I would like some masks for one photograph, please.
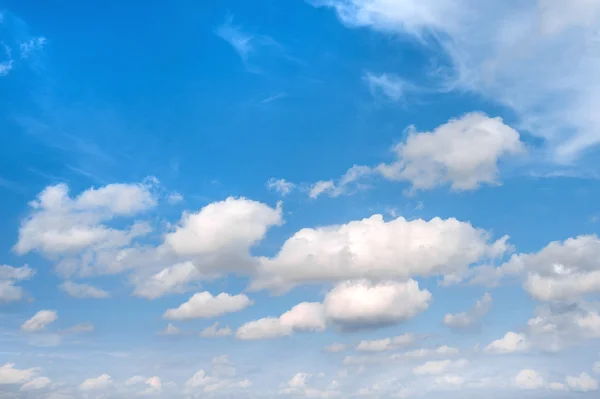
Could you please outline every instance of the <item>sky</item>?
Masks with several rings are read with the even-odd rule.
[[[507,398],[596,398],[600,389],[600,210],[597,205],[600,192],[600,0],[339,0],[107,1],[103,2],[4,0],[0,6],[0,399],[235,398]]]

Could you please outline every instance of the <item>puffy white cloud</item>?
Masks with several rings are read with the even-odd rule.
[[[549,389],[553,391],[567,391],[568,389],[566,385],[562,383],[556,382],[552,382],[548,384],[548,389]]]
[[[26,265],[22,267],[14,267],[6,265],[0,265],[0,280],[13,280],[17,281],[29,279],[35,275],[35,270]]]
[[[535,370],[527,369],[523,369],[515,378],[515,383],[518,388],[530,390],[543,388],[546,384],[542,376],[540,376]]]
[[[36,371],[35,369],[18,369],[14,367],[16,365],[13,363],[6,363],[0,367],[0,385],[9,384],[22,384],[26,382],[31,379],[35,375]]]
[[[18,241],[14,248],[20,255],[35,250],[47,255],[55,255],[73,253],[92,246],[117,247],[127,245],[136,235],[143,234],[139,227],[128,230],[119,230],[108,227],[102,223],[116,216],[130,216],[151,208],[157,203],[151,191],[152,186],[147,184],[111,184],[98,189],[90,188],[73,199],[69,194],[69,187],[63,183],[43,189],[35,200],[30,203],[31,213],[21,224]]]
[[[421,44],[444,50],[452,65],[429,75],[441,78],[439,82],[428,82],[443,91],[454,89],[474,91],[513,109],[520,118],[520,124],[533,134],[546,139],[552,158],[561,162],[571,160],[583,150],[599,143],[600,119],[594,111],[600,102],[600,97],[595,89],[600,82],[596,72],[600,59],[596,28],[600,20],[600,3],[596,0],[577,0],[573,1],[541,0],[517,2],[483,2],[476,0],[313,0],[315,4],[331,7],[335,10],[343,23],[352,27],[370,27],[380,32],[413,37]]]
[[[567,376],[567,385],[573,390],[583,392],[589,392],[598,390],[598,381],[593,378],[588,374],[583,371],[580,375],[576,376]]]
[[[458,191],[473,190],[484,184],[498,184],[498,161],[508,155],[515,155],[524,151],[524,147],[516,131],[503,123],[502,118],[492,118],[480,113],[469,113],[457,119],[453,119],[429,132],[417,132],[414,127],[409,129],[409,135],[405,142],[396,146],[395,150],[398,160],[390,164],[381,164],[375,170],[390,180],[401,180],[410,182],[413,190],[428,190],[444,184],[450,184],[451,188]]]
[[[280,179],[270,178],[266,184],[267,188],[278,193],[282,196],[286,196],[294,189],[296,185],[294,183],[286,181],[285,179]]]
[[[404,346],[411,344],[415,341],[415,335],[408,333],[402,335],[390,338],[386,338],[377,340],[364,340],[360,341],[356,348],[357,351],[370,352],[379,352],[392,350]]]
[[[314,376],[308,373],[297,373],[288,381],[284,384],[282,384],[279,393],[283,395],[288,395],[299,396],[309,398],[329,398],[340,397],[341,393],[336,390],[336,384],[331,384],[323,390],[308,386],[308,382]]]
[[[323,302],[327,319],[344,329],[351,329],[395,324],[413,317],[417,314],[427,309],[432,297],[430,292],[426,290],[420,290],[417,282],[413,280],[402,282],[382,282],[374,284],[364,280],[349,281],[338,284],[328,293]]]
[[[165,243],[171,247],[179,255],[197,256],[210,255],[217,253],[225,254],[232,252],[236,255],[247,255],[248,249],[262,239],[270,226],[282,224],[282,210],[280,206],[274,209],[262,203],[242,198],[229,197],[226,200],[209,204],[196,213],[189,213],[184,215],[176,229],[165,237]]]
[[[448,375],[439,376],[434,378],[434,384],[438,387],[461,387],[465,384],[465,380],[462,376],[448,374]]]
[[[22,300],[24,297],[24,290],[20,287],[15,285],[15,282],[10,280],[4,281],[0,281],[0,303],[5,302],[14,302]]]
[[[493,301],[490,293],[485,293],[482,298],[478,300],[473,308],[468,310],[468,311],[455,314],[446,314],[443,319],[444,325],[453,328],[461,329],[471,327],[489,312],[491,306]]]
[[[21,386],[20,390],[23,391],[29,391],[43,389],[49,386],[52,382],[48,377],[40,376],[32,379]]]
[[[520,273],[526,274],[525,288],[534,298],[547,301],[556,300],[571,300],[576,299],[586,294],[600,292],[600,264],[598,260],[600,256],[600,239],[595,235],[585,235],[567,239],[563,242],[555,241],[550,243],[539,252],[530,254],[514,254],[503,268],[511,270],[513,274]]]
[[[444,374],[449,371],[460,369],[468,365],[468,361],[464,359],[461,359],[454,361],[446,359],[446,360],[433,361],[429,361],[422,364],[412,369],[415,375],[439,375]]]
[[[33,317],[26,321],[21,325],[21,330],[25,332],[35,332],[43,330],[48,325],[52,323],[57,320],[58,316],[56,310],[41,310],[36,313]]]
[[[261,258],[259,272],[251,287],[255,289],[268,288],[281,290],[300,283],[331,282],[355,278],[405,278],[411,276],[457,275],[466,273],[470,265],[503,255],[510,249],[506,236],[492,242],[487,231],[475,228],[471,224],[452,219],[433,218],[429,221],[418,219],[410,221],[400,217],[386,223],[381,215],[374,215],[369,218],[338,225],[315,228],[306,228],[297,232],[285,242],[277,255],[272,258]]]
[[[494,341],[489,344],[484,350],[489,353],[494,354],[507,354],[519,352],[523,352],[528,350],[530,345],[528,339],[524,334],[520,334],[512,332],[507,332],[503,338]]]
[[[181,320],[197,318],[210,318],[219,316],[228,313],[237,312],[244,309],[253,304],[253,301],[248,298],[245,294],[231,295],[227,293],[220,293],[214,297],[209,291],[204,291],[193,295],[188,301],[182,304],[177,308],[167,310],[164,314],[165,319]]]
[[[324,311],[321,303],[312,303],[304,302],[295,306],[290,310],[284,313],[279,317],[268,317],[246,323],[239,327],[236,333],[237,339],[247,340],[266,339],[277,338],[290,335],[295,331],[323,331],[326,327],[326,320]]]
[[[89,378],[83,381],[78,387],[83,391],[89,391],[100,390],[105,389],[113,385],[113,381],[110,375],[106,374],[103,374],[99,376],[94,378]]]
[[[163,269],[147,278],[143,278],[139,277],[134,280],[135,288],[133,294],[136,296],[151,299],[155,299],[164,295],[172,293],[181,293],[189,290],[189,283],[200,278],[201,274],[191,261],[186,261]]]
[[[200,336],[206,338],[214,338],[231,336],[232,332],[231,327],[227,326],[219,328],[219,322],[217,322],[212,325],[206,328],[201,331]]]
[[[228,378],[222,379],[207,374],[205,370],[201,369],[192,376],[185,384],[186,388],[192,392],[199,388],[202,388],[204,392],[213,392],[231,389],[247,388],[252,384],[248,379],[240,380],[236,380]]]
[[[106,291],[88,284],[77,283],[70,281],[66,281],[59,286],[59,288],[67,293],[71,296],[75,298],[82,299],[88,298],[95,299],[101,299],[110,297],[110,294]]]

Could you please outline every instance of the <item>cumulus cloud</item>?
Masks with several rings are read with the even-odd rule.
[[[102,390],[107,388],[113,385],[113,381],[110,375],[106,374],[103,374],[97,377],[85,379],[78,387],[83,391],[93,391]]]
[[[297,373],[288,381],[281,385],[279,392],[279,394],[305,397],[310,398],[329,398],[342,397],[341,392],[338,391],[335,383],[323,389],[319,389],[308,385],[309,381],[313,376],[311,373]]]
[[[489,344],[484,350],[489,353],[494,354],[507,354],[526,351],[530,348],[530,344],[526,336],[527,335],[511,332],[507,332],[503,338],[494,341]]]
[[[468,311],[455,314],[446,314],[443,319],[443,324],[451,328],[462,329],[470,327],[479,322],[479,320],[489,312],[493,300],[490,294],[486,293],[482,298],[478,300],[473,308],[468,310]]]
[[[36,313],[33,317],[26,321],[21,325],[21,330],[25,332],[35,332],[43,330],[50,324],[58,319],[57,312],[54,310],[41,310]]]
[[[542,376],[540,376],[535,370],[527,369],[523,369],[515,378],[515,383],[518,388],[522,389],[531,390],[543,388],[546,384]]]
[[[71,296],[75,298],[82,299],[90,298],[91,299],[102,299],[110,297],[110,294],[106,291],[88,284],[77,283],[70,281],[66,281],[59,286],[59,288]]]
[[[237,312],[244,309],[253,304],[253,301],[243,294],[233,295],[226,293],[221,293],[215,296],[208,292],[204,291],[193,295],[188,301],[182,304],[177,308],[167,310],[164,314],[165,319],[180,320],[199,318],[210,318],[219,316],[228,313]]]
[[[133,294],[136,296],[148,299],[155,299],[164,295],[172,293],[182,293],[188,290],[190,282],[198,280],[202,275],[191,261],[187,261],[165,268],[147,278],[140,277],[134,277],[135,288]]]
[[[541,0],[513,3],[470,0],[406,0],[400,1],[378,0],[314,0],[315,4],[333,8],[343,23],[351,27],[369,27],[383,33],[415,38],[417,43],[443,49],[451,64],[431,75],[441,91],[456,89],[476,92],[513,109],[519,117],[521,125],[533,134],[546,140],[553,160],[564,162],[577,157],[581,151],[598,144],[600,120],[594,110],[598,108],[600,97],[596,89],[600,82],[596,73],[600,60],[596,28],[600,20],[600,2],[593,0],[579,0],[566,2],[553,0]]]
[[[323,331],[329,326],[334,326],[343,330],[351,330],[396,324],[409,319],[428,308],[432,295],[426,290],[420,290],[417,281],[371,283],[365,280],[343,282],[335,286],[325,297],[322,303],[316,302],[304,302],[295,306],[289,311],[278,317],[268,317],[246,323],[237,330],[236,337],[240,339],[262,339],[288,336],[297,331]],[[407,335],[390,339],[389,345],[404,345],[411,338]],[[362,347],[382,345],[365,342]]]
[[[404,278],[413,276],[460,275],[465,274],[471,265],[501,256],[511,249],[506,236],[492,242],[489,232],[474,227],[470,224],[453,219],[434,218],[428,221],[420,219],[409,221],[401,216],[386,223],[381,215],[374,215],[369,218],[350,222],[346,224],[314,228],[305,228],[297,232],[284,243],[277,255],[271,258],[260,257],[261,266],[251,288],[256,289],[266,288],[284,290],[296,284],[309,283],[332,282],[356,278]]]
[[[217,322],[212,325],[206,328],[201,331],[200,336],[206,338],[215,338],[231,336],[232,332],[231,327],[227,326],[219,328],[219,322]]]
[[[437,127],[431,132],[418,132],[414,126],[408,128],[408,136],[406,140],[394,146],[393,151],[396,159],[390,163],[382,163],[375,167],[354,165],[337,181],[329,180],[315,183],[309,193],[312,199],[324,194],[334,197],[344,194],[348,194],[365,187],[365,179],[379,176],[392,181],[404,181],[410,183],[412,192],[423,190],[430,190],[440,186],[449,185],[453,191],[466,191],[476,189],[483,185],[499,185],[498,166],[502,159],[524,153],[525,148],[517,131],[505,124],[500,117],[491,118],[481,113],[469,113]]]
[[[567,376],[567,385],[573,390],[581,392],[590,392],[598,390],[598,381],[593,378],[588,374],[583,371],[580,375],[576,376]]]
[[[17,384],[22,384],[26,382],[31,379],[35,375],[36,371],[35,369],[18,369],[14,367],[16,365],[13,363],[6,363],[0,367],[0,385]]]

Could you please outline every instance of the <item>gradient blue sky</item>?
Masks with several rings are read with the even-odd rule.
[[[599,227],[600,61],[600,1],[354,0],[160,1],[48,2],[0,1],[0,371],[0,398],[130,398],[138,395],[159,398],[347,398],[505,398],[592,398],[598,395],[600,371],[600,252]]]

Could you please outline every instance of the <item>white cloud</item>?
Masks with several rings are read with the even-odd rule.
[[[11,384],[22,384],[26,382],[31,379],[35,375],[36,371],[35,369],[18,369],[13,367],[16,366],[12,363],[6,363],[0,367],[0,385]]]
[[[535,370],[527,369],[523,369],[515,378],[515,383],[518,388],[522,389],[531,390],[544,388],[546,384],[542,376],[540,376]]]
[[[401,347],[412,344],[415,340],[415,335],[408,333],[402,335],[390,338],[386,338],[377,340],[364,340],[360,341],[356,348],[357,351],[370,352],[379,352],[392,350]]]
[[[32,318],[24,322],[21,326],[21,330],[25,332],[35,332],[43,330],[48,325],[52,323],[57,320],[58,316],[56,310],[41,310],[36,313]]]
[[[318,302],[312,303],[304,302],[295,306],[290,310],[284,313],[279,317],[268,317],[246,323],[239,327],[236,333],[236,338],[244,340],[271,339],[290,335],[295,331],[323,331],[326,326],[326,321],[323,306]]]
[[[110,375],[106,374],[103,374],[98,377],[93,378],[89,378],[83,381],[78,387],[83,391],[89,391],[102,390],[107,388],[113,385],[113,381]]]
[[[215,256],[215,254],[230,255],[233,259],[248,257],[248,249],[264,238],[269,227],[282,224],[282,210],[280,206],[275,209],[261,203],[243,198],[236,198],[230,197],[225,200],[209,204],[196,213],[185,213],[175,231],[165,236],[165,243],[171,247],[178,255],[187,256]]]
[[[95,299],[101,299],[110,297],[110,294],[106,291],[102,289],[87,284],[77,283],[70,281],[66,281],[59,286],[59,288],[67,293],[71,296],[75,298],[82,299],[88,298]]]
[[[167,200],[171,205],[179,203],[184,200],[184,198],[181,194],[177,192],[172,192],[174,193],[170,193],[167,197]]]
[[[6,265],[0,265],[0,303],[5,302],[14,302],[22,300],[25,296],[25,293],[23,289],[15,284],[19,281],[30,279],[35,275],[35,271],[26,265],[18,268]]]
[[[89,333],[93,332],[95,330],[95,326],[93,324],[89,323],[80,323],[62,331],[63,334],[72,334]]]
[[[573,390],[583,392],[590,392],[598,390],[598,381],[593,378],[588,374],[583,371],[580,375],[576,376],[567,376],[567,385]]]
[[[200,278],[201,274],[191,261],[186,261],[163,269],[147,278],[137,277],[134,280],[135,287],[133,295],[149,299],[155,299],[164,295],[174,293],[182,293],[190,289],[189,283]]]
[[[229,378],[221,379],[211,375],[208,375],[205,370],[201,369],[188,380],[185,385],[189,392],[195,392],[198,388],[202,388],[204,392],[213,392],[233,389],[246,388],[250,387],[252,382],[247,379],[241,380],[237,380]]]
[[[444,326],[445,325],[452,328],[462,329],[470,327],[479,322],[479,320],[489,312],[493,300],[490,294],[486,293],[482,298],[477,301],[474,307],[466,312],[463,312],[455,314],[446,314],[443,319]]]
[[[41,376],[32,379],[21,386],[20,390],[23,391],[27,391],[43,389],[49,386],[52,382],[48,377]]]
[[[232,332],[231,327],[227,326],[219,328],[219,322],[217,322],[212,325],[206,328],[201,331],[200,336],[206,338],[214,338],[231,336]]]
[[[525,288],[534,298],[547,301],[556,300],[572,300],[591,293],[600,293],[600,264],[597,260],[600,256],[600,239],[595,235],[585,235],[567,239],[563,242],[551,242],[539,252],[530,254],[516,254],[502,267],[512,271],[513,274],[522,273],[526,274]]]
[[[261,267],[251,286],[254,290],[263,288],[283,290],[296,284],[340,281],[355,278],[404,278],[412,276],[459,275],[467,273],[470,265],[501,256],[511,249],[507,242],[507,236],[492,242],[489,232],[475,228],[471,224],[453,219],[434,218],[429,221],[418,219],[410,221],[400,217],[386,223],[381,215],[374,215],[369,218],[350,222],[346,224],[304,229],[298,231],[284,243],[277,255],[272,258],[260,258]]]
[[[167,327],[162,331],[159,333],[162,335],[179,335],[181,332],[181,330],[177,327],[174,325],[170,323],[168,323]]]
[[[443,345],[433,349],[427,349],[423,348],[406,352],[400,355],[394,355],[393,359],[400,358],[420,358],[434,356],[449,356],[458,355],[460,351],[456,348],[447,346],[448,345]]]
[[[447,70],[438,68],[432,76],[439,81],[440,90],[458,89],[476,92],[513,109],[520,118],[521,125],[533,134],[546,139],[552,158],[559,161],[570,161],[585,149],[598,144],[600,119],[595,111],[599,108],[600,98],[596,89],[600,81],[596,73],[600,60],[596,28],[600,20],[600,3],[596,0],[577,0],[573,1],[541,0],[518,2],[484,2],[476,0],[313,0],[317,4],[334,8],[343,23],[352,27],[370,27],[384,33],[403,35],[414,38],[421,44],[444,50],[451,64]]]
[[[267,188],[278,193],[282,196],[286,196],[295,188],[295,184],[287,181],[284,179],[280,179],[270,178],[266,183]]]
[[[215,34],[230,44],[240,57],[245,61],[253,50],[255,49],[255,39],[254,35],[244,32],[240,27],[233,25],[233,17],[228,17],[225,22],[216,29]]]
[[[279,390],[279,394],[297,396],[309,398],[329,398],[340,397],[341,393],[336,390],[336,385],[328,386],[324,390],[308,386],[308,382],[314,376],[308,373],[297,373],[288,381],[284,384],[281,385],[281,389]]]
[[[530,345],[528,339],[524,334],[520,334],[512,332],[507,332],[503,338],[494,341],[489,344],[484,350],[489,353],[496,354],[507,354],[519,352],[523,352],[528,350]]]
[[[358,281],[349,281],[338,284],[325,297],[323,304],[327,318],[335,324],[345,329],[351,329],[395,324],[408,319],[427,309],[432,297],[430,292],[426,290],[420,290],[417,281],[409,280],[405,282],[382,282],[374,284],[364,280]]]
[[[414,368],[413,369],[413,373],[416,375],[439,375],[444,374],[449,371],[460,369],[468,365],[468,361],[464,359],[461,359],[454,361],[446,359],[447,360],[431,361],[425,362],[425,363]]]
[[[248,298],[245,294],[231,295],[227,293],[221,293],[214,297],[210,292],[204,291],[193,295],[188,301],[182,304],[177,308],[167,310],[164,315],[165,319],[181,320],[197,318],[210,318],[219,316],[228,313],[237,312],[251,306],[254,302]]]

